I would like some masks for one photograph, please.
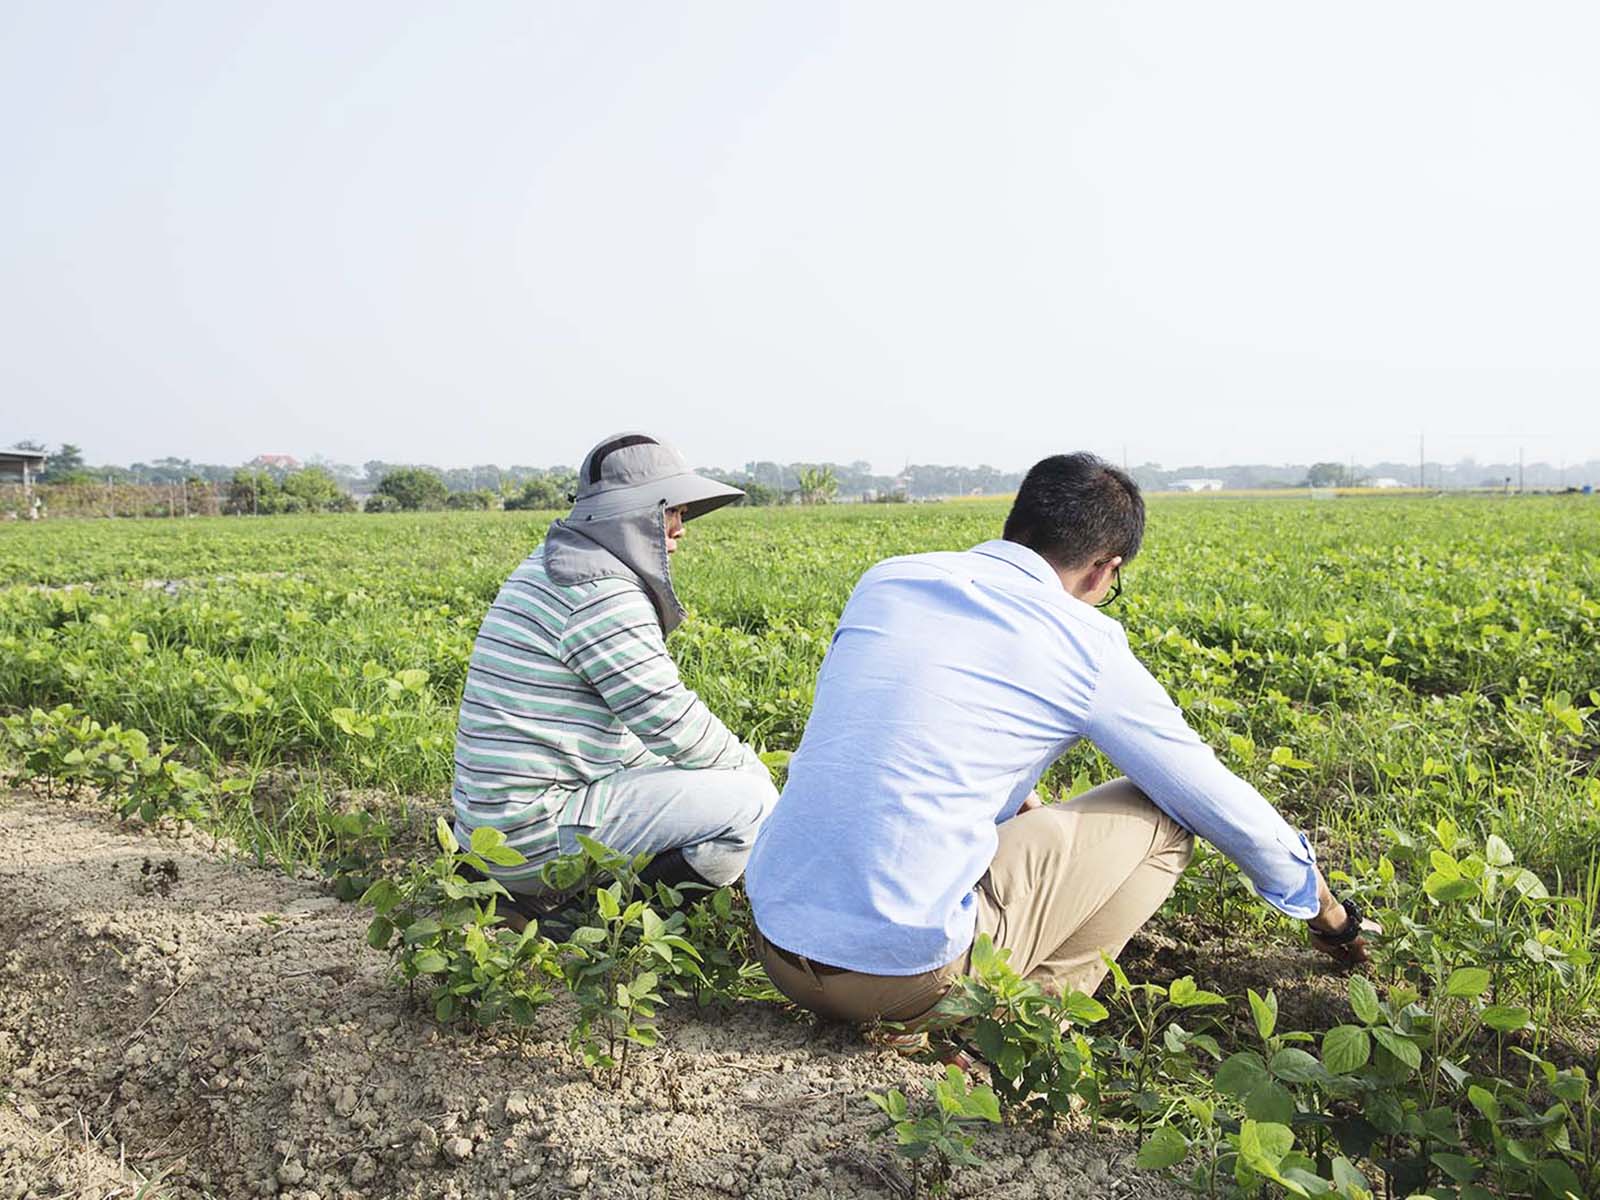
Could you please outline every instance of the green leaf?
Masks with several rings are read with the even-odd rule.
[[[596,900],[599,913],[604,919],[611,920],[617,918],[621,910],[618,898],[610,888],[602,888],[596,890]]]
[[[1471,1159],[1458,1154],[1440,1152],[1430,1155],[1431,1161],[1457,1183],[1467,1183],[1476,1179],[1481,1172],[1479,1166]]]
[[[1474,1084],[1467,1089],[1467,1101],[1472,1102],[1472,1106],[1493,1122],[1499,1122],[1499,1102],[1487,1087]]]
[[[1421,1065],[1421,1050],[1413,1041],[1385,1026],[1379,1026],[1372,1029],[1372,1033],[1382,1047],[1403,1064],[1413,1070],[1419,1069]]]
[[[1216,993],[1199,989],[1192,977],[1187,976],[1173,981],[1168,990],[1168,997],[1173,1004],[1181,1008],[1190,1008],[1226,1004],[1225,999]]]
[[[1498,868],[1503,868],[1511,865],[1514,861],[1514,854],[1506,841],[1497,834],[1490,834],[1485,843],[1485,858],[1489,865]]]
[[[1529,1027],[1531,1023],[1531,1013],[1526,1007],[1507,1005],[1490,1005],[1483,1010],[1482,1017],[1483,1023],[1490,1028],[1502,1033],[1518,1031]]]
[[[437,817],[436,821],[435,834],[441,849],[448,853],[454,854],[459,852],[461,848],[450,826],[443,817]]]
[[[1423,880],[1424,892],[1431,898],[1440,902],[1445,902],[1470,898],[1477,893],[1477,886],[1472,880],[1464,878],[1458,873],[1453,876],[1434,871]]]
[[[1079,991],[1071,989],[1061,999],[1061,1008],[1069,1019],[1076,1024],[1084,1025],[1096,1023],[1108,1017],[1108,1010],[1103,1004]]]
[[[1301,1049],[1291,1047],[1283,1049],[1274,1054],[1269,1063],[1269,1070],[1279,1079],[1289,1083],[1306,1083],[1323,1077],[1324,1073],[1322,1066],[1314,1056]]]
[[[1348,983],[1348,994],[1352,1009],[1359,1020],[1369,1026],[1377,1023],[1383,1018],[1376,990],[1370,981],[1361,975],[1353,975]]]
[[[1232,1055],[1220,1065],[1215,1077],[1215,1085],[1218,1090],[1237,1099],[1242,1099],[1259,1086],[1270,1081],[1270,1076],[1265,1062],[1259,1054],[1253,1051],[1241,1051]]]
[[[1247,993],[1248,1000],[1259,1036],[1264,1040],[1271,1037],[1276,1025],[1278,1014],[1278,1002],[1274,991],[1269,990],[1265,998],[1261,996],[1253,989],[1249,989]]]
[[[1149,1170],[1168,1168],[1181,1161],[1187,1154],[1188,1144],[1182,1133],[1171,1124],[1164,1124],[1155,1130],[1140,1148],[1135,1161],[1138,1168]]]
[[[1547,899],[1549,895],[1548,889],[1538,877],[1530,870],[1523,869],[1516,872],[1511,878],[1512,886],[1521,894],[1531,899]]]
[[[509,867],[521,865],[527,861],[525,856],[510,846],[498,846],[479,852],[481,857],[496,865]]]
[[[419,974],[432,974],[445,970],[448,965],[448,961],[444,954],[435,949],[430,948],[418,952],[413,960],[413,965]]]
[[[962,1115],[998,1124],[1001,1119],[998,1098],[991,1088],[984,1085],[971,1090],[966,1098]]]
[[[1568,1164],[1558,1159],[1540,1159],[1535,1168],[1541,1180],[1555,1195],[1581,1197],[1584,1193],[1584,1186],[1572,1169]]]
[[[1480,967],[1461,967],[1452,972],[1446,984],[1445,992],[1446,996],[1473,998],[1480,996],[1489,989],[1492,975],[1488,969]]]
[[[386,948],[393,935],[394,927],[387,917],[378,916],[369,925],[366,935],[366,939],[373,948],[381,950]]]
[[[1128,977],[1123,969],[1114,959],[1102,951],[1101,957],[1112,977],[1116,993],[1121,994],[1131,990],[1131,984]]]
[[[1295,1112],[1293,1096],[1282,1084],[1270,1080],[1254,1088],[1244,1099],[1244,1107],[1249,1116],[1259,1121],[1280,1124],[1286,1126],[1290,1124]]]
[[[1286,1123],[1247,1120],[1242,1123],[1239,1136],[1240,1154],[1259,1170],[1265,1168],[1274,1175],[1278,1165],[1293,1148],[1293,1133]]]
[[[360,899],[361,904],[373,907],[379,914],[386,914],[400,902],[402,895],[398,887],[390,879],[381,879],[376,881],[363,892]]]
[[[1370,1057],[1370,1039],[1366,1029],[1353,1025],[1340,1025],[1330,1030],[1324,1036],[1322,1046],[1322,1057],[1326,1069],[1336,1075],[1350,1074],[1366,1065]]]
[[[891,1089],[886,1093],[868,1093],[868,1099],[877,1107],[892,1119],[898,1121],[903,1119],[907,1116],[908,1108],[906,1097],[897,1089]]]
[[[349,707],[339,707],[331,710],[329,715],[336,726],[347,735],[369,740],[375,736],[376,728],[375,724],[370,718],[364,717]]]
[[[1354,1189],[1360,1188],[1362,1192],[1370,1193],[1371,1189],[1367,1179],[1349,1159],[1342,1156],[1334,1158],[1331,1165],[1333,1182],[1347,1195],[1356,1195]]]
[[[1271,751],[1270,760],[1273,764],[1293,770],[1309,770],[1313,768],[1314,764],[1306,760],[1297,758],[1289,747],[1279,745]]]

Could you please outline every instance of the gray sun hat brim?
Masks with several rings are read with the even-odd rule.
[[[571,519],[577,521],[606,519],[650,510],[660,505],[670,508],[684,507],[686,522],[744,498],[743,491],[689,471],[668,477],[630,486],[608,488],[577,499],[571,512]]]

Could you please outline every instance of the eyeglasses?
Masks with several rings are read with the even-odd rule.
[[[1120,563],[1115,569],[1113,585],[1106,597],[1094,605],[1097,608],[1104,608],[1112,604],[1121,596],[1123,588],[1120,573]],[[1094,562],[1096,566],[1103,565],[1112,560],[1108,558]]]

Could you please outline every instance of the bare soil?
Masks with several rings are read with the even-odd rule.
[[[910,1197],[912,1182],[885,1142],[868,1138],[881,1121],[863,1094],[894,1085],[917,1095],[938,1070],[868,1048],[854,1031],[760,1004],[727,1015],[675,1010],[664,1024],[664,1046],[641,1057],[619,1091],[595,1084],[565,1053],[570,1010],[557,1001],[530,1035],[465,1033],[438,1028],[385,977],[385,959],[365,946],[363,913],[328,896],[320,883],[252,868],[211,849],[208,837],[123,830],[97,809],[16,792],[0,799],[0,1197],[283,1197],[288,1200],[593,1196],[627,1198],[750,1197],[767,1198]],[[1131,1168],[1131,1143],[1061,1126],[1055,1130],[994,1129],[979,1141],[985,1167],[958,1173],[951,1194],[1013,1200],[1049,1197],[1176,1197],[1176,1188]]]

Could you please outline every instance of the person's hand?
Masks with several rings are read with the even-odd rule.
[[[1334,940],[1330,935],[1342,933],[1346,929],[1351,916],[1344,905],[1335,901],[1330,909],[1326,909],[1307,923],[1312,945],[1339,965],[1347,968],[1361,965],[1370,961],[1370,950],[1366,936],[1381,934],[1382,928],[1375,922],[1364,918],[1359,921],[1359,932],[1352,940]]]
[[[1030,792],[1021,805],[1018,811],[1018,815],[1041,808],[1043,803],[1037,792]]]

